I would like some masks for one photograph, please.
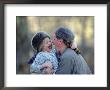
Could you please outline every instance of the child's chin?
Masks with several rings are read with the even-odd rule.
[[[52,51],[50,50],[52,49],[48,49],[48,52]]]

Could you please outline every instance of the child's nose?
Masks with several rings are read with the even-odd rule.
[[[48,45],[51,45],[52,43],[52,41],[49,41]]]
[[[53,41],[53,40],[50,41],[52,45]]]
[[[50,44],[52,44],[52,41],[50,41]]]
[[[49,43],[52,43],[52,40],[50,40]]]

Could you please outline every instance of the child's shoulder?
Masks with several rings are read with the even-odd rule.
[[[56,49],[54,48],[52,48],[51,53],[56,53]]]
[[[37,57],[48,57],[49,55],[49,53],[47,52],[39,52],[37,55]]]

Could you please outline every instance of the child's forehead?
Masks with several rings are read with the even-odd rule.
[[[50,38],[46,38],[42,41],[45,42],[47,42],[51,40]]]
[[[43,39],[46,41],[47,39],[47,41],[51,39],[47,37],[48,38]]]

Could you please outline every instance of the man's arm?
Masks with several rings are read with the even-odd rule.
[[[91,74],[91,71],[89,67],[84,59],[81,55],[78,55],[78,57],[76,57],[74,64],[75,62],[74,66],[75,64],[74,68],[74,71],[76,71],[76,74]]]

